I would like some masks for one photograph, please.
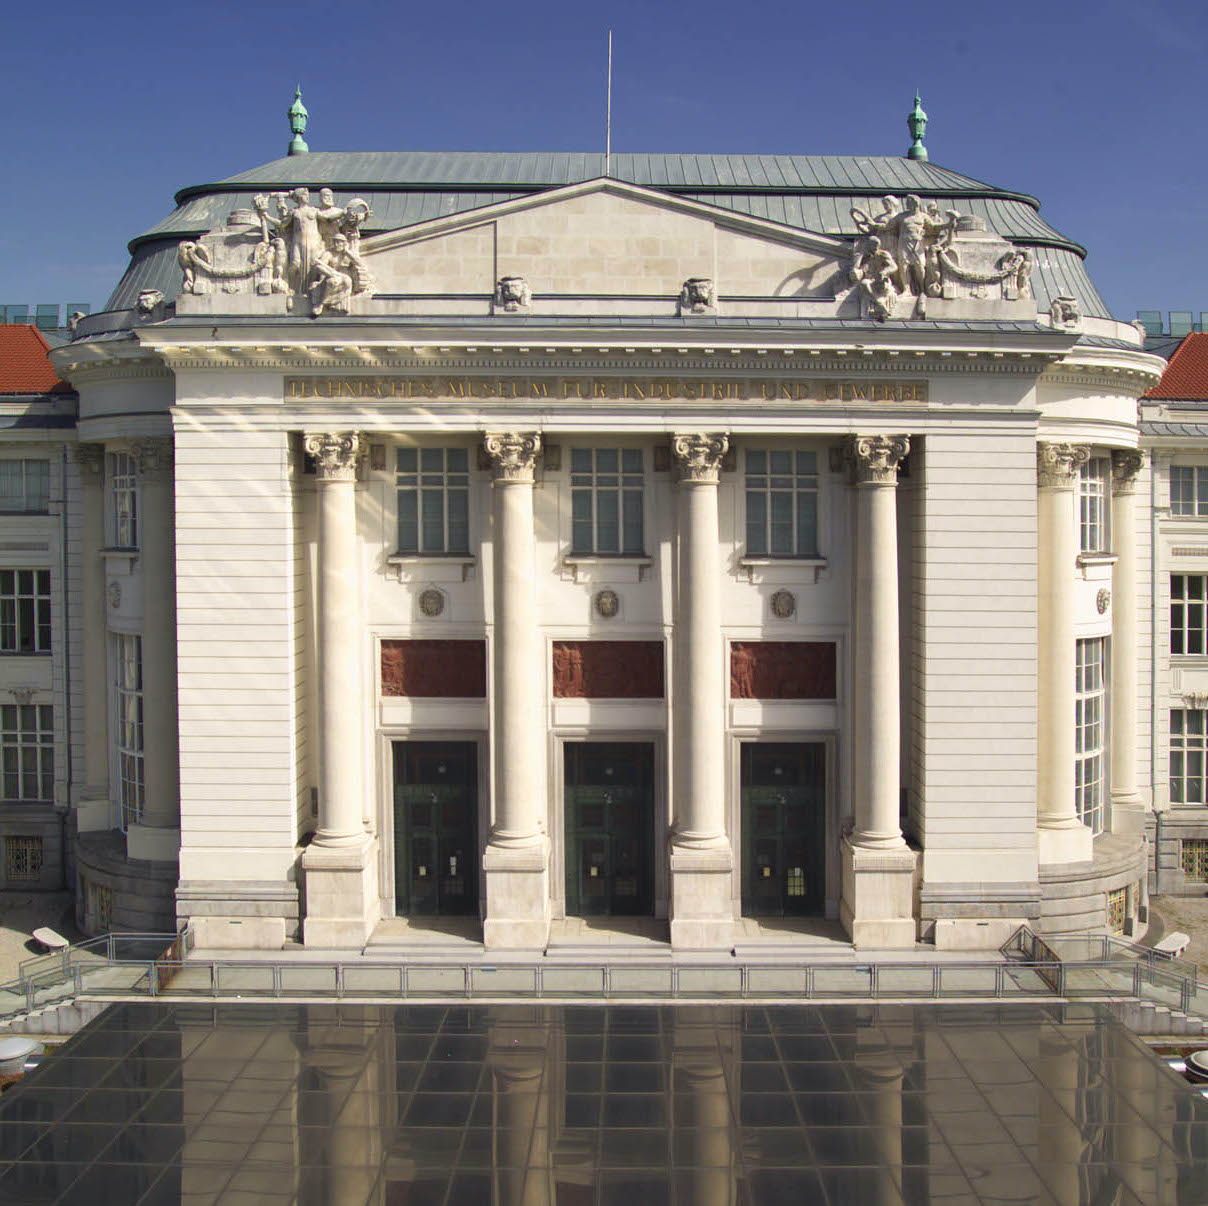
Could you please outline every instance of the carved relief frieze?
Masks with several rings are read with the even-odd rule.
[[[1113,450],[1111,455],[1112,467],[1112,494],[1129,494],[1134,492],[1137,478],[1144,464],[1144,454],[1137,450]]]
[[[139,441],[133,445],[131,450],[136,462],[140,476],[146,479],[161,479],[171,478],[174,465],[174,449],[173,440],[166,438],[159,438]]]
[[[688,482],[716,483],[726,454],[729,448],[729,438],[727,433],[677,433],[672,436],[671,446],[679,481]]]
[[[1038,484],[1041,488],[1061,490],[1072,489],[1081,466],[1089,460],[1089,450],[1087,446],[1064,443],[1038,442],[1037,447],[1037,466]]]
[[[357,432],[325,432],[321,433],[307,433],[304,438],[304,451],[314,459],[318,481],[345,482],[355,481],[367,447],[363,436]]]
[[[552,654],[554,698],[623,699],[662,698],[665,690],[664,651],[662,641],[554,641]]]
[[[383,640],[381,644],[381,672],[382,694],[387,697],[444,698],[484,698],[486,693],[486,646],[483,640]]]
[[[731,645],[730,698],[771,700],[792,699],[831,700],[837,696],[836,646],[830,642],[735,641]]]
[[[852,467],[857,485],[897,485],[899,465],[909,452],[910,445],[908,437],[901,435],[858,435],[849,437],[845,446],[845,458]]]
[[[484,436],[483,447],[490,464],[492,475],[496,481],[533,482],[536,459],[541,447],[541,437],[539,433],[491,432]]]

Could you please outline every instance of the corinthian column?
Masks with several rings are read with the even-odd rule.
[[[355,492],[358,467],[364,453],[363,436],[355,432],[306,434],[304,444],[316,467],[318,518],[318,574],[316,640],[318,648],[319,726],[318,743],[319,827],[304,856],[307,913],[303,933],[307,946],[353,947],[364,943],[374,923],[377,893],[370,839],[364,824],[365,799],[361,651],[360,567]]]
[[[851,436],[844,451],[853,468],[856,491],[856,534],[854,664],[854,829],[843,842],[840,917],[856,946],[901,947],[913,945],[916,935],[913,886],[917,855],[905,843],[900,827],[900,650],[899,646],[896,493],[898,467],[911,446],[906,436]]]
[[[172,439],[156,439],[139,442],[133,449],[139,472],[140,509],[139,524],[140,561],[143,567],[145,600],[142,640],[142,666],[144,695],[145,807],[141,820],[127,828],[127,853],[130,858],[172,862],[179,857],[179,773],[178,764],[175,557],[174,452]]]
[[[84,719],[84,783],[76,804],[79,830],[85,832],[110,829],[111,823],[109,804],[107,628],[105,598],[105,566],[100,554],[104,544],[104,445],[97,442],[74,445],[73,456],[79,470],[82,487],[81,548],[83,611],[81,626],[82,640]]]
[[[673,947],[706,948],[729,946],[733,931],[731,888],[733,860],[725,823],[726,784],[724,749],[726,692],[725,650],[721,632],[721,572],[718,512],[719,467],[730,443],[726,434],[675,433],[672,446],[678,480],[677,532],[678,542],[678,573],[675,610],[673,720],[674,763],[674,811],[671,858],[671,938]]]
[[[536,615],[536,571],[533,514],[534,468],[542,442],[538,433],[488,433],[483,441],[493,472],[493,531],[494,619],[493,648],[493,825],[484,857],[487,890],[483,942],[490,947],[542,947],[548,936],[549,918],[547,810],[543,655]]]
[[[1075,799],[1075,688],[1076,664],[1074,578],[1077,554],[1076,521],[1073,495],[1080,466],[1090,458],[1086,446],[1042,442],[1037,445],[1038,493],[1038,770],[1037,798],[1038,854],[1040,864],[1087,861],[1092,857],[1092,834],[1077,818]]]
[[[1143,455],[1135,450],[1117,451],[1112,453],[1112,551],[1117,555],[1112,574],[1111,711],[1111,783],[1113,832],[1141,832],[1144,820],[1136,773],[1138,681],[1137,648],[1137,590],[1135,492],[1136,478],[1143,464]]]

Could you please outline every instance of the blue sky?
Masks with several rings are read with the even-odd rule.
[[[0,21],[4,187],[0,192],[0,302],[104,301],[126,264],[125,242],[171,212],[177,188],[235,174],[283,154],[289,137],[285,113],[299,80],[311,115],[311,149],[602,150],[606,30],[614,30],[613,149],[902,155],[910,144],[904,120],[917,86],[931,119],[927,140],[933,163],[1038,197],[1047,221],[1090,249],[1090,272],[1114,313],[1130,320],[1138,308],[1208,310],[1208,157],[1203,152],[1208,6],[1183,0],[978,3],[964,2],[824,4],[775,0],[673,0],[585,5],[547,0],[456,0],[424,5],[368,0],[342,5],[304,1],[112,6],[63,0],[51,7],[8,4]]]

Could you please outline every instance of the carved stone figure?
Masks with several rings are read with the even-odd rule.
[[[344,235],[337,232],[333,238],[332,247],[319,253],[312,267],[310,292],[313,308],[313,317],[319,317],[325,312],[349,314],[352,294],[365,292],[372,287],[372,276],[358,255],[352,252]]]
[[[158,289],[146,289],[139,292],[137,299],[137,307],[140,318],[149,319],[164,302],[164,294]]]
[[[68,319],[68,325],[69,333],[73,339],[76,335],[80,321],[88,315],[83,311],[78,310],[72,312]]]
[[[715,288],[713,280],[709,278],[690,278],[684,282],[678,304],[680,314],[688,313],[701,314],[713,309],[715,305]]]
[[[892,317],[899,295],[896,283],[897,265],[891,254],[884,249],[878,236],[870,236],[857,245],[857,253],[850,272],[851,278],[858,287],[866,301],[867,312],[875,319],[884,320]]]
[[[199,292],[197,285],[197,272],[199,267],[203,269],[212,267],[208,251],[199,243],[186,240],[178,246],[178,262],[184,274],[183,290],[186,294]]]
[[[495,306],[509,312],[515,312],[523,308],[529,307],[531,303],[531,291],[526,279],[522,276],[505,276],[498,281],[496,285]]]
[[[620,600],[616,592],[610,589],[604,589],[596,593],[594,600],[594,606],[597,613],[602,619],[613,619],[619,614]]]
[[[340,225],[340,230],[348,240],[349,246],[354,253],[359,254],[359,245],[362,225],[372,216],[372,211],[367,202],[360,198],[353,198],[344,209]]]
[[[1050,308],[1050,319],[1054,327],[1069,330],[1075,329],[1081,323],[1081,316],[1079,304],[1075,298],[1062,296],[1053,299]]]

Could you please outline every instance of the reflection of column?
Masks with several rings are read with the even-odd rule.
[[[356,477],[364,446],[359,432],[307,434],[304,449],[315,459],[318,501],[318,576],[316,634],[318,649],[319,724],[318,733],[319,829],[304,855],[307,908],[304,937],[307,946],[358,946],[368,937],[376,904],[376,881],[364,821],[361,658],[360,562],[356,521]]]
[[[79,470],[82,487],[81,551],[83,612],[80,628],[82,633],[84,749],[84,785],[76,807],[80,832],[109,829],[112,824],[109,808],[109,772],[107,631],[105,597],[105,565],[100,554],[105,542],[104,523],[104,445],[95,443],[85,443],[74,446],[73,455]]]
[[[876,1183],[867,1185],[866,1195],[861,1198],[862,1206],[876,1206],[880,1202],[890,1203],[902,1201],[894,1177],[903,1165],[902,1125],[902,1086],[904,1070],[901,1060],[892,1049],[883,1048],[875,1050],[856,1050],[855,1064],[863,1075],[864,1087],[871,1091],[865,1097],[872,1125],[866,1133],[877,1148],[876,1159],[871,1152],[863,1153],[866,1166],[877,1169],[880,1175]]]
[[[1138,670],[1137,655],[1137,588],[1135,494],[1136,478],[1143,464],[1142,453],[1130,450],[1112,452],[1111,513],[1112,550],[1117,557],[1112,573],[1111,708],[1111,758],[1112,832],[1142,832],[1145,817],[1137,787],[1136,759],[1137,743]]]
[[[530,1014],[517,1024],[499,1023],[492,1025],[488,1061],[491,1072],[495,1107],[493,1128],[494,1180],[492,1206],[551,1206],[550,1146],[551,1110],[548,1049],[551,1029],[548,1020]]]
[[[1082,1046],[1096,1035],[1097,1030],[1081,1029],[1070,1033],[1079,1037],[1042,1033],[1036,1074],[1044,1087],[1038,1092],[1037,1131],[1039,1162],[1047,1167],[1046,1184],[1058,1201],[1087,1201],[1081,1191],[1081,1169],[1085,1154],[1084,1135],[1076,1120],[1085,1115],[1086,1097],[1091,1091],[1088,1078],[1093,1068],[1091,1053]]]
[[[851,436],[845,452],[854,469],[856,489],[856,542],[854,667],[854,830],[841,849],[843,874],[840,915],[856,946],[909,946],[915,939],[913,886],[917,855],[906,846],[900,827],[900,660],[898,610],[897,487],[898,467],[911,447],[907,436]]]
[[[1077,818],[1075,798],[1075,685],[1076,663],[1074,581],[1077,544],[1073,493],[1080,466],[1088,460],[1089,450],[1084,446],[1043,443],[1037,445],[1038,467],[1038,851],[1041,864],[1086,861],[1092,857],[1092,832]]]
[[[178,857],[180,820],[177,718],[174,450],[170,438],[139,442],[134,449],[139,471],[139,538],[145,602],[142,641],[142,667],[144,698],[144,729],[145,805],[141,822],[128,826],[127,851],[130,858],[173,861]]]
[[[484,942],[487,946],[536,947],[545,945],[549,929],[548,840],[545,830],[547,795],[545,771],[546,728],[543,710],[545,673],[536,609],[536,562],[533,501],[534,469],[541,442],[537,433],[487,433],[483,443],[493,469],[493,573],[494,577],[493,702],[494,822],[484,856],[486,895]]]
[[[726,669],[721,628],[721,574],[718,508],[719,470],[729,442],[725,434],[674,434],[671,443],[678,473],[677,539],[678,555],[675,613],[673,707],[674,774],[674,822],[672,831],[670,926],[672,946],[688,948],[729,947],[733,938],[732,854],[725,824],[725,742]]]
[[[677,1161],[686,1160],[691,1172],[691,1190],[687,1199],[697,1206],[729,1206],[735,1199],[735,1136],[722,1054],[724,1043],[719,1041],[719,1025],[703,1016],[698,1021],[691,1010],[680,1010],[675,1017],[671,1073],[675,1131],[685,1131],[685,1138],[694,1144],[691,1154],[677,1155]],[[681,1138],[672,1135],[678,1151]]]

